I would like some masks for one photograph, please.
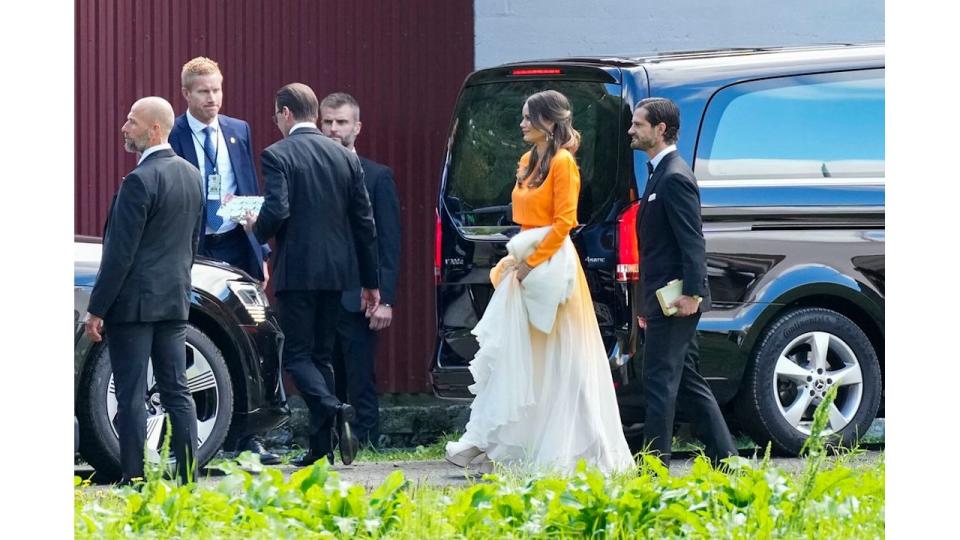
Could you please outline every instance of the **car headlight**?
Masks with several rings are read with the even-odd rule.
[[[260,286],[251,282],[229,281],[228,285],[230,289],[240,300],[246,310],[255,323],[261,323],[266,321],[266,311],[269,305],[268,299]]]

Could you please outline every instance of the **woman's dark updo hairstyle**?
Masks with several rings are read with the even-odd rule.
[[[545,180],[548,174],[551,161],[558,149],[564,148],[574,154],[580,143],[580,134],[572,126],[572,110],[568,99],[562,94],[554,90],[546,90],[532,95],[526,100],[530,121],[533,127],[547,134],[548,146],[544,156],[539,156],[536,145],[531,149],[531,156],[525,171],[518,171],[518,184],[528,177],[533,174],[528,187],[539,187]],[[553,131],[547,129],[544,121],[550,121],[554,123]]]

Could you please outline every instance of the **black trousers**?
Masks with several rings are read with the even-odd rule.
[[[277,293],[278,315],[281,328],[285,336],[283,351],[284,369],[293,379],[310,412],[311,450],[316,454],[325,454],[332,449],[331,431],[336,410],[342,402],[335,396],[335,383],[332,357],[340,306],[341,291],[299,291],[285,290]]]
[[[195,405],[187,385],[185,343],[186,321],[175,320],[155,322],[108,323],[105,327],[118,404],[117,428],[121,454],[121,468],[125,479],[144,476],[144,445],[146,441],[146,421],[145,394],[147,390],[147,361],[151,360],[162,404],[172,423],[171,445],[177,462],[177,474],[181,481],[196,480],[197,470],[195,460],[198,436]]]
[[[379,405],[375,375],[375,347],[378,333],[369,328],[369,321],[363,312],[356,313],[348,311],[341,304],[334,358],[336,393],[340,401],[348,402],[356,409],[357,419],[353,426],[354,433],[362,443],[371,442],[376,445],[379,436]]]
[[[648,319],[645,334],[643,371],[642,376],[646,406],[644,433],[645,443],[652,452],[659,453],[664,461],[669,461],[675,414],[678,408],[693,424],[696,432],[700,434],[706,447],[706,455],[715,463],[720,459],[736,454],[736,446],[709,385],[697,370],[699,352],[696,331],[700,313],[687,317],[663,317]]]
[[[226,262],[245,271],[255,279],[263,280],[262,262],[258,260],[247,236],[242,227],[238,225],[226,233],[205,235],[202,247],[199,251],[200,255],[216,260]]]

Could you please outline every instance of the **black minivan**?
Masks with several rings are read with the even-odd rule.
[[[474,72],[465,80],[453,115],[437,205],[435,267],[438,331],[431,371],[434,391],[440,398],[471,399],[468,365],[478,347],[471,333],[493,293],[487,272],[506,253],[505,242],[520,229],[511,219],[510,197],[518,159],[527,149],[518,128],[524,98],[544,89],[555,89],[569,97],[583,142],[576,155],[582,178],[577,227],[571,234],[586,273],[613,375],[625,430],[643,421],[643,395],[640,383],[643,333],[636,322],[639,259],[635,223],[646,178],[646,153],[630,150],[627,133],[634,104],[650,95],[671,98],[682,110],[678,151],[691,164],[699,181],[713,307],[700,319],[700,367],[733,426],[782,453],[796,454],[809,434],[813,411],[830,387],[837,386],[837,398],[830,411],[828,430],[847,445],[865,433],[882,408],[884,361],[885,192],[884,123],[884,44],[717,50],[599,58],[571,58],[510,64]]]

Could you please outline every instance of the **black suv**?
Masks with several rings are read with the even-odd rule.
[[[882,408],[884,353],[884,44],[684,52],[607,58],[571,58],[510,64],[471,73],[463,84],[452,121],[437,208],[435,267],[438,332],[431,372],[435,394],[447,398],[471,398],[468,365],[478,347],[471,332],[493,293],[487,272],[505,253],[505,241],[519,229],[511,220],[510,198],[518,159],[526,149],[518,128],[524,98],[543,89],[556,89],[571,99],[575,126],[584,137],[577,158],[583,178],[577,218],[581,225],[571,233],[587,276],[614,378],[625,427],[643,421],[643,398],[640,384],[643,333],[636,322],[639,257],[634,223],[646,180],[646,153],[630,150],[627,133],[634,104],[650,95],[670,98],[681,107],[680,153],[693,167],[699,182],[713,307],[700,321],[701,369],[729,417],[756,441],[784,453],[797,453],[809,432],[813,410],[831,385],[839,388],[828,428],[847,444],[866,431]]]
[[[266,296],[258,283],[239,268],[198,257],[192,268],[192,295],[186,337],[188,387],[195,401],[198,426],[198,463],[202,468],[226,442],[229,447],[246,435],[261,433],[285,423],[289,417],[281,376],[282,333]],[[84,334],[83,318],[101,261],[102,247],[100,238],[78,236],[75,240],[75,329],[75,415],[79,423],[79,450],[82,457],[96,469],[98,479],[109,481],[120,478],[119,442],[115,426],[117,407],[108,350],[104,342],[94,343]],[[158,459],[166,430],[164,409],[157,390],[152,368],[148,367],[148,383],[144,395],[147,412],[147,441],[152,459]]]

